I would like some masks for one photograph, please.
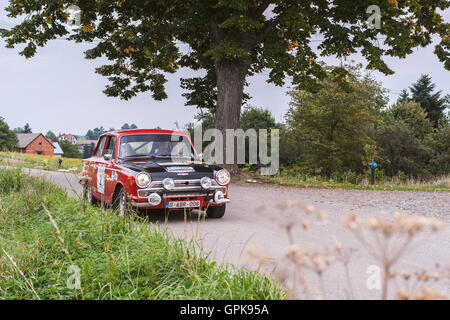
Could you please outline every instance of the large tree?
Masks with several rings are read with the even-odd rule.
[[[377,124],[381,110],[386,104],[385,92],[377,82],[368,75],[363,75],[359,73],[358,67],[348,67],[348,88],[341,88],[338,84],[328,79],[321,82],[323,88],[314,94],[304,90],[295,90],[290,93],[292,97],[291,107],[286,115],[286,133],[282,135],[283,139],[282,144],[289,142],[287,158],[297,155],[295,163],[306,172],[317,173],[328,176],[336,172],[348,170],[363,172],[374,157],[375,143],[369,136],[369,129]],[[283,157],[285,151],[283,147]]]
[[[382,124],[374,130],[373,137],[377,143],[379,152],[378,159],[380,166],[390,176],[397,174],[401,171],[409,175],[425,177],[429,176],[428,164],[433,155],[433,147],[435,143],[432,136],[433,130],[432,122],[427,118],[427,114],[418,103],[409,101],[400,101],[386,111],[387,115]],[[443,143],[436,145],[436,155],[445,155],[438,148],[442,145],[446,145]],[[437,160],[437,166],[441,162]]]
[[[344,58],[359,51],[368,61],[367,67],[388,74],[393,73],[383,60],[384,56],[404,56],[411,53],[414,47],[429,45],[432,41],[431,35],[439,34],[443,40],[436,46],[435,52],[446,68],[450,69],[448,26],[438,12],[449,7],[449,0],[363,0],[359,1],[333,0],[175,0],[168,1],[152,0],[87,1],[64,0],[12,0],[6,9],[11,17],[25,16],[23,22],[1,33],[8,48],[24,42],[25,46],[21,54],[28,58],[34,55],[38,46],[44,46],[49,40],[68,35],[66,21],[69,16],[65,8],[70,5],[77,5],[81,10],[81,27],[67,38],[77,41],[93,41],[94,47],[86,52],[87,59],[105,57],[113,63],[97,68],[97,72],[107,77],[111,82],[104,91],[107,95],[128,99],[140,92],[150,91],[155,100],[167,98],[164,88],[166,73],[174,73],[180,66],[203,71],[202,76],[182,80],[183,86],[191,91],[187,96],[190,102],[196,101],[203,107],[210,107],[214,103],[216,127],[223,131],[228,128],[235,129],[238,125],[247,77],[266,69],[270,71],[268,82],[283,86],[288,75],[295,86],[311,89],[317,88],[317,80],[321,80],[327,75],[317,56],[333,56]],[[373,20],[367,12],[371,5],[377,5],[382,15],[380,28],[373,28]],[[335,67],[330,74],[337,82],[346,77],[345,68]],[[178,42],[187,44],[190,49],[180,50]]]
[[[431,120],[435,127],[437,127],[440,119],[445,118],[445,111],[450,105],[450,95],[442,96],[442,91],[435,92],[435,88],[436,86],[428,75],[423,75],[410,87],[411,95],[411,99],[416,102],[420,104],[427,114],[427,117]]]
[[[81,158],[81,154],[75,145],[73,145],[70,141],[64,140],[60,140],[59,143],[64,154],[64,157],[69,158]]]

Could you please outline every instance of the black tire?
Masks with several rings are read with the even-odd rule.
[[[91,205],[95,205],[98,204],[98,200],[96,199],[92,193],[89,183],[89,182],[86,181],[84,188],[84,195],[86,198],[87,202],[91,204]]]
[[[216,219],[221,218],[224,216],[226,208],[226,204],[224,204],[220,206],[212,206],[208,208],[207,207],[206,214],[208,218]]]
[[[129,199],[128,199],[124,188],[120,186],[119,192],[118,190],[117,195],[114,199],[114,209],[117,210],[119,216],[124,217],[128,216],[131,212],[131,207]]]

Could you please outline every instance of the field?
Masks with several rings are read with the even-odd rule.
[[[65,191],[41,179],[27,176],[17,169],[10,170],[0,169],[0,299],[286,299],[286,292],[273,280],[257,271],[252,271],[210,261],[208,252],[202,249],[195,240],[187,241],[175,238],[164,225],[153,224],[139,217],[132,217],[125,220],[116,216],[113,211],[86,205],[81,200],[69,199]]]
[[[58,161],[56,157],[33,154],[20,153],[10,152],[0,152],[0,165],[5,165],[15,167],[23,167],[54,171],[59,170],[73,171],[76,172],[81,170],[81,159],[67,158],[60,158],[63,160],[62,163],[61,168],[59,168]]]

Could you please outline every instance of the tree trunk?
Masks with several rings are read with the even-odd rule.
[[[230,147],[232,141],[226,141],[226,129],[237,129],[239,126],[240,115],[243,96],[243,91],[245,83],[245,79],[248,69],[249,64],[246,62],[235,60],[218,59],[216,62],[217,84],[218,95],[215,119],[215,126],[222,132],[223,144],[224,167],[228,169],[232,173],[237,173],[238,169],[236,158],[236,144],[233,140],[234,150],[234,159],[233,164],[226,164],[226,153],[227,143]]]

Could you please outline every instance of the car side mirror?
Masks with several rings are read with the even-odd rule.
[[[113,157],[112,154],[105,154],[104,156],[104,160],[108,161],[112,160]]]

